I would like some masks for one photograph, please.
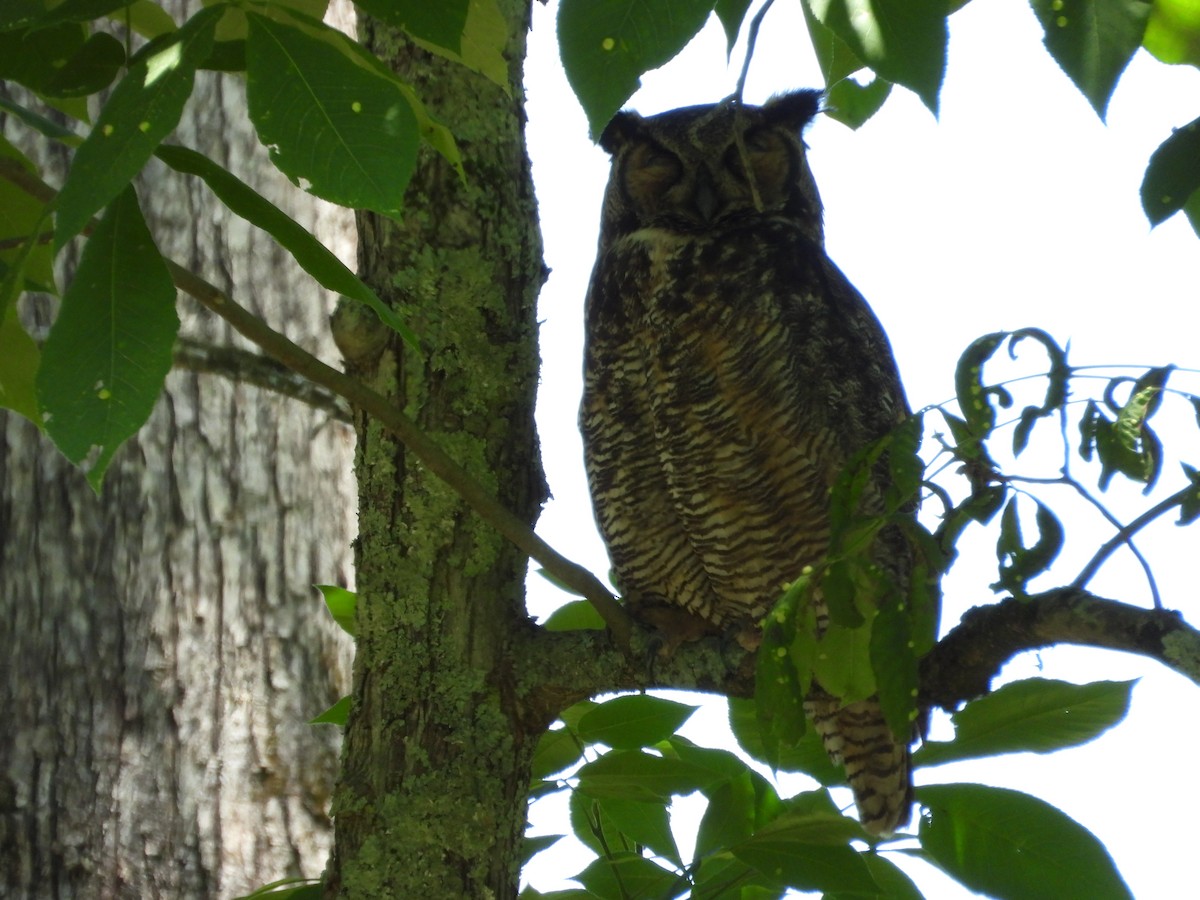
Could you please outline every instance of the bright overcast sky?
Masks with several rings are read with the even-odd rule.
[[[989,332],[1037,325],[1070,346],[1073,363],[1166,364],[1199,367],[1196,320],[1200,243],[1180,215],[1151,232],[1139,206],[1138,189],[1148,156],[1171,131],[1196,117],[1200,72],[1167,67],[1140,52],[1116,90],[1105,127],[1041,46],[1041,31],[1027,3],[976,0],[951,18],[949,64],[937,121],[912,94],[898,87],[882,112],[856,133],[831,120],[818,121],[807,134],[810,161],[825,203],[828,252],[871,303],[890,336],[914,409],[949,398],[955,361],[971,340]],[[1066,649],[1022,658],[1007,669],[1004,678],[1041,676],[1074,681],[1141,678],[1127,721],[1090,745],[1048,756],[1016,755],[918,773],[926,781],[980,781],[1027,791],[1057,805],[1104,840],[1137,900],[1180,897],[1195,880],[1191,856],[1200,786],[1176,773],[1196,756],[1200,689],[1156,665],[1121,654]],[[536,3],[527,76],[530,145],[550,276],[539,301],[543,363],[538,422],[553,497],[538,529],[556,548],[602,575],[609,566],[591,518],[576,422],[581,362],[583,298],[594,255],[608,157],[588,141],[586,123],[558,62],[553,4]],[[680,58],[648,77],[628,105],[645,113],[718,100],[732,93],[741,59],[726,68],[724,34],[714,21]],[[821,84],[796,0],[779,0],[766,17],[745,99],[758,103],[777,91]],[[1145,539],[1166,605],[1200,622],[1195,570],[1196,527],[1183,538],[1167,525]],[[948,581],[943,627],[952,626],[964,609],[992,598],[986,584],[995,579],[994,538],[984,538]],[[1130,564],[1119,564],[1091,585],[1102,595],[1148,603],[1144,580]],[[894,856],[932,900],[975,896],[928,868]],[[540,857],[534,886],[548,891],[581,865],[553,851]],[[700,744],[724,741],[720,707],[685,733]],[[530,611],[544,617],[565,596],[532,578]],[[1180,415],[1179,428],[1197,461],[1196,425]],[[1146,508],[1136,491],[1123,491],[1124,511]],[[567,824],[538,820],[539,832],[567,831]],[[1074,570],[1091,554],[1078,549]]]

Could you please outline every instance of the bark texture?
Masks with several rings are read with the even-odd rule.
[[[338,833],[328,893],[346,897],[514,898],[532,750],[549,716],[530,707],[515,638],[531,629],[523,608],[524,557],[411,458],[379,425],[360,416],[357,468],[360,488],[359,615],[354,700],[335,805]],[[459,140],[468,174],[464,184],[441,158],[424,150],[399,222],[368,215],[360,219],[362,273],[397,308],[423,340],[418,354],[389,336],[372,341],[369,325],[345,310],[334,327],[353,371],[407,412],[509,507],[532,523],[545,494],[532,419],[537,367],[535,297],[543,276],[532,186],[524,148],[520,74],[529,12],[526,0],[507,0],[511,96],[463,67],[430,57],[382,30],[367,33],[369,45],[394,66]]]
[[[326,412],[219,375],[175,371],[147,427],[118,454],[99,498],[28,422],[0,414],[0,710],[0,895],[17,898],[201,898],[237,896],[277,877],[320,874],[332,839],[328,813],[338,742],[335,730],[306,724],[347,689],[350,649],[310,585],[349,582],[353,528],[352,430]],[[224,210],[200,183],[151,166],[138,185],[143,209],[162,252],[248,302],[277,327],[333,360],[326,319],[333,303],[270,240]],[[235,80],[203,73],[176,138],[229,167],[333,246],[352,242],[352,222],[291,188],[268,163],[244,114],[244,94]],[[235,343],[226,328],[185,299],[180,306],[185,335],[219,345]],[[21,315],[43,331],[52,319],[52,303],[27,304]],[[4,132],[29,148],[31,134],[9,120]]]

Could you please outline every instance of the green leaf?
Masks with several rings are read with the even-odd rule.
[[[727,55],[731,55],[746,14],[752,0],[716,0],[713,10],[721,23],[727,37]]]
[[[1035,522],[1039,536],[1031,546],[1025,547],[1017,510],[1018,496],[1014,495],[1008,502],[1001,520],[1001,533],[997,543],[997,555],[999,563],[999,580],[991,586],[994,590],[1007,590],[1018,598],[1026,596],[1028,583],[1038,575],[1046,571],[1057,557],[1063,545],[1063,532],[1061,524],[1051,510],[1036,497],[1031,497],[1036,505]]]
[[[893,602],[883,604],[870,629],[870,660],[879,700],[886,719],[894,734],[905,736],[910,735],[918,714],[917,705],[919,670],[909,606],[900,597]]]
[[[263,900],[268,897],[272,900],[320,900],[323,892],[323,886],[319,881],[300,878],[285,878],[268,884],[236,900]]]
[[[44,346],[37,384],[48,435],[70,461],[87,469],[89,483],[98,491],[104,472],[120,444],[135,433],[148,418],[172,363],[172,351],[179,325],[173,282],[141,215],[134,189],[128,186],[110,207],[86,244],[75,277],[63,297],[61,310]]]
[[[1122,720],[1127,713],[1134,681],[1118,682],[1097,682],[1081,685],[1048,679],[1032,678],[1008,684],[988,695],[973,701],[952,715],[955,728],[954,740],[946,742],[926,742],[914,755],[915,765],[927,766],[1017,752],[1047,753],[1089,742]]]
[[[879,888],[872,892],[848,891],[836,891],[826,893],[821,900],[924,900],[924,895],[904,872],[887,858],[877,853],[865,853],[860,856]]]
[[[468,0],[440,0],[436,3],[431,3],[427,0],[356,0],[356,5],[371,15],[387,23],[403,29],[411,35],[424,41],[455,53],[460,52],[463,33],[467,20]]]
[[[763,640],[757,655],[754,709],[756,713],[755,735],[761,744],[766,761],[775,766],[781,746],[794,743],[804,735],[806,727],[802,701],[811,684],[811,665],[806,662],[803,674],[794,661],[797,643],[806,643],[810,653],[816,637],[811,627],[797,628],[797,620],[803,614],[805,621],[812,617],[811,588],[812,574],[806,571],[797,578],[763,621]]]
[[[503,89],[505,93],[511,95],[508,64],[504,51],[508,42],[508,23],[495,0],[470,0],[465,25],[461,35],[461,49],[457,52],[442,46],[416,38],[415,42],[426,49],[460,64],[482,75]]]
[[[0,79],[15,81],[41,94],[57,74],[85,44],[86,28],[76,23],[64,23],[20,31],[0,32]]]
[[[310,724],[330,724],[342,727],[346,725],[352,702],[351,696],[347,695],[338,700],[335,704],[316,717],[310,720]]]
[[[364,304],[376,312],[380,320],[397,332],[413,349],[420,350],[420,340],[387,305],[367,285],[306,229],[235,176],[203,155],[185,147],[162,144],[154,154],[174,170],[202,178],[217,197],[233,212],[272,235],[293,257],[302,268],[326,288]]]
[[[940,868],[970,889],[990,896],[1026,900],[1060,900],[1069,896],[1091,900],[1132,900],[1132,896],[1103,845],[1089,832],[1050,804],[1016,791],[970,784],[950,784],[919,787],[915,797],[924,808],[918,834],[923,848]]]
[[[1148,219],[1154,227],[1183,208],[1200,189],[1200,117],[1174,131],[1152,154],[1140,190],[1142,205]]]
[[[945,71],[948,34],[946,19],[948,12],[945,0],[875,0],[868,4],[845,0],[805,0],[814,17],[839,37],[856,57],[887,81],[900,84],[913,90],[933,113],[937,115],[940,90]]]
[[[20,189],[10,179],[0,177],[0,242],[11,243],[22,240],[26,242],[0,250],[0,262],[7,273],[13,267],[19,267],[21,278],[47,291],[54,292],[53,255],[50,245],[38,239],[46,222],[46,205]],[[25,155],[0,135],[0,159],[8,160],[30,175],[38,175],[36,168]],[[6,298],[0,298],[0,310],[6,309]],[[14,285],[18,294],[21,281],[14,279]]]
[[[829,117],[853,129],[857,129],[878,112],[890,95],[892,83],[876,76],[869,84],[862,85],[851,79],[844,79],[831,87],[827,92],[824,110]]]
[[[804,1],[801,5],[815,54],[825,82],[827,96],[834,86],[840,84],[852,74],[864,68],[865,64],[850,46],[830,28],[825,25],[814,15],[812,4]]]
[[[763,739],[759,724],[757,708],[758,702],[740,698],[730,698],[730,727],[740,746],[751,758],[777,769],[808,774],[823,785],[845,784],[845,771],[831,763],[820,738],[813,729],[809,729],[794,741],[781,743],[772,750]],[[803,720],[803,710],[800,714]]]
[[[652,745],[669,737],[694,713],[697,707],[642,694],[617,697],[602,703],[580,718],[577,728],[579,736],[588,743],[603,743],[615,749],[634,749]]]
[[[0,320],[0,347],[4,348],[0,356],[0,407],[10,409],[42,428],[39,412],[35,387],[40,355],[37,345],[22,327],[12,310]]]
[[[196,66],[210,51],[217,21],[225,10],[219,6],[202,10],[175,33],[161,39],[148,50],[117,85],[88,137],[79,147],[57,201],[55,245],[59,249],[84,228],[91,216],[113,199],[142,168],[160,142],[175,128],[192,89]]]
[[[124,46],[112,36],[102,31],[90,36],[86,42],[45,85],[44,92],[53,97],[71,97],[84,96],[98,92],[110,85],[126,62]]]
[[[1065,352],[1050,335],[1040,329],[1026,328],[1012,333],[1009,344],[1010,357],[1016,359],[1016,345],[1025,338],[1032,338],[1041,344],[1050,358],[1050,367],[1047,373],[1047,388],[1044,401],[1040,406],[1027,406],[1022,411],[1014,433],[1013,444],[1014,455],[1018,455],[1026,448],[1031,430],[1036,421],[1062,409],[1067,401],[1067,384],[1071,371],[1067,364]]]
[[[52,7],[37,19],[39,27],[50,25],[61,22],[87,22],[108,15],[112,15],[130,5],[133,0],[65,0],[60,3],[49,3],[44,5]]]
[[[331,33],[325,41],[306,32],[312,29],[333,31],[317,23],[285,23],[248,11],[247,64],[247,94],[250,117],[274,164],[295,183],[323,198],[347,207],[369,209],[388,215],[399,214],[406,186],[414,167],[419,137],[417,120],[404,90],[393,80],[350,59],[338,46],[345,38]]]
[[[758,800],[750,771],[741,776],[725,781],[708,792],[709,803],[698,827],[695,848],[696,857],[700,858],[723,850],[750,837],[756,827]]]
[[[1200,2],[1196,0],[1155,0],[1143,37],[1143,46],[1160,61],[1170,64],[1188,63],[1194,66],[1200,66]]]
[[[1180,502],[1180,517],[1177,524],[1183,526],[1190,524],[1200,517],[1200,470],[1186,464],[1181,464],[1185,474],[1190,483],[1191,489]]]
[[[599,799],[610,798],[636,800],[644,802],[664,801],[672,795],[685,794],[704,789],[713,781],[711,773],[702,768],[677,759],[662,757],[639,751],[612,751],[579,769],[577,792]]]
[[[1044,31],[1044,43],[1048,51],[1089,101],[1099,116],[1104,119],[1109,100],[1122,72],[1141,45],[1152,5],[1148,0],[1030,0]]]
[[[527,835],[523,836],[520,858],[522,868],[534,856],[552,846],[566,836],[558,834],[531,836]]]
[[[966,425],[966,438],[978,445],[990,435],[995,425],[995,412],[989,400],[989,395],[996,394],[997,388],[985,385],[983,378],[983,366],[1007,336],[1007,332],[997,332],[977,338],[960,357],[956,367],[955,380],[956,397]],[[961,450],[964,439],[955,433],[956,440]],[[1006,396],[1000,393],[999,398],[1002,406]]]
[[[609,797],[598,801],[601,809],[611,825],[637,845],[647,847],[657,855],[682,867],[682,861],[671,830],[667,807],[661,802],[650,803]]]
[[[634,853],[620,853],[608,859],[597,859],[574,878],[596,898],[615,898],[628,897],[669,899],[680,895],[687,883],[679,876]]]
[[[577,762],[583,755],[583,745],[569,727],[555,730],[548,730],[542,734],[535,749],[532,767],[532,776],[536,779],[543,779],[562,771]]]
[[[349,635],[355,636],[357,594],[339,586],[327,585],[315,585],[322,594],[328,609],[337,624]]]
[[[607,626],[593,605],[586,600],[569,602],[560,607],[551,614],[542,625],[548,631],[593,630],[604,630]]]
[[[843,891],[878,893],[878,887],[860,854],[845,844],[804,842],[800,836],[809,832],[800,830],[794,834],[785,830],[776,830],[774,823],[732,849],[734,856],[771,879],[801,890],[830,892]]]
[[[714,0],[673,0],[669,3],[652,3],[645,0],[563,0],[559,7],[557,27],[561,56],[567,77],[587,116],[592,137],[596,140],[611,118],[640,85],[640,75],[671,60],[703,26],[714,5]]]

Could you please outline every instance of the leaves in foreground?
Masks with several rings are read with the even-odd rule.
[[[915,765],[926,766],[1016,752],[1046,753],[1087,743],[1121,721],[1127,713],[1134,682],[1096,682],[1080,685],[1050,679],[1032,678],[1008,684],[985,696],[973,701],[951,716],[955,730],[954,740],[925,742],[914,756]]]
[[[174,284],[143,219],[133,187],[127,187],[110,206],[86,245],[75,277],[65,293],[59,315],[44,346],[37,383],[46,429],[64,456],[87,469],[89,482],[96,491],[117,447],[137,431],[150,415],[172,363],[173,344],[179,327]]]
[[[927,859],[969,888],[994,897],[1027,900],[1061,900],[1066,897],[1085,897],[1089,900],[1133,900],[1108,852],[1094,835],[1053,806],[1020,792],[975,784],[949,784],[918,787],[915,797],[924,809],[918,834]]]

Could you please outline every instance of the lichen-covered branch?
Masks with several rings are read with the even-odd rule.
[[[1020,600],[1013,598],[971,609],[954,629],[944,636],[922,663],[921,691],[924,702],[949,709],[987,692],[991,682],[1005,663],[1021,652],[1065,643],[1117,650],[1143,655],[1156,660],[1200,685],[1200,633],[1183,620],[1178,612],[1137,607],[1072,588],[1061,588]]]

